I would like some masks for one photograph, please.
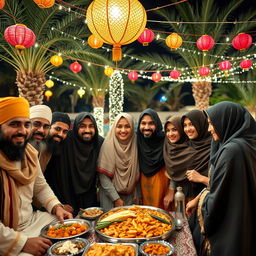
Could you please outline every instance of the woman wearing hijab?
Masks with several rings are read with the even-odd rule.
[[[98,161],[98,168],[100,183],[100,205],[106,210],[119,206],[135,204],[139,204],[139,194],[137,188],[140,174],[139,173],[138,155],[137,151],[136,138],[132,116],[126,113],[117,114],[113,125],[105,139],[101,149]]]
[[[187,200],[188,197],[188,193],[191,189],[191,182],[187,178],[186,174],[187,168],[190,164],[192,160],[192,152],[189,146],[189,141],[183,129],[182,125],[181,116],[174,116],[169,118],[165,124],[164,128],[166,135],[165,139],[164,144],[163,154],[167,173],[170,180],[169,190],[167,194],[164,199],[165,208],[168,209],[168,207],[174,198],[174,192],[177,186],[181,186]]]
[[[254,119],[245,108],[238,104],[224,101],[213,106],[206,111],[209,122],[209,130],[212,134],[214,141],[211,148],[210,169],[210,186],[209,190],[205,190],[187,206],[187,213],[191,214],[192,210],[198,205],[197,213],[202,235],[193,238],[199,243],[198,251],[200,256],[205,252],[212,256],[249,255],[255,255],[256,249],[254,234],[256,227],[256,212],[254,204],[256,200],[256,124]]]
[[[190,196],[193,197],[197,196],[200,191],[206,186],[207,186],[209,181],[208,174],[208,168],[210,156],[211,139],[212,139],[211,135],[208,131],[208,124],[206,115],[202,111],[198,110],[192,110],[182,117],[182,121],[184,130],[189,139],[190,147],[192,151],[192,159],[190,163],[188,163],[186,175],[188,180],[192,183],[192,189],[190,192]]]

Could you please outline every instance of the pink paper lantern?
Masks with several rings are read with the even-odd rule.
[[[137,80],[138,78],[138,73],[134,71],[132,71],[128,74],[128,78],[133,81]]]
[[[162,76],[160,73],[156,72],[152,74],[152,80],[155,82],[157,82],[161,80]]]
[[[248,59],[244,59],[246,60],[242,60],[240,63],[240,67],[244,70],[248,70],[252,65],[254,63],[250,60]]]
[[[210,50],[214,45],[214,40],[211,36],[207,35],[204,35],[200,37],[197,41],[197,43],[196,43],[199,50],[206,51]]]
[[[210,69],[207,67],[200,67],[199,70],[199,74],[202,76],[208,76],[210,73]]]
[[[36,40],[36,37],[33,31],[22,24],[17,24],[15,25],[14,25],[7,27],[4,33],[4,36],[7,42],[16,47],[16,49],[22,50],[29,47],[33,46]]]
[[[252,43],[252,39],[251,35],[243,33],[238,34],[232,41],[232,44],[235,49],[240,50],[241,50],[241,51],[246,49],[250,47]]]
[[[79,73],[82,69],[81,63],[80,65],[78,62],[73,62],[75,63],[70,64],[70,70],[77,73],[78,71]]]
[[[174,79],[178,79],[180,76],[180,72],[177,70],[172,70],[170,73],[170,77]]]

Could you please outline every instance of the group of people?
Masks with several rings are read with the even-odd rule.
[[[153,109],[147,109],[141,113],[136,130],[132,116],[126,113],[119,113],[104,140],[99,134],[94,116],[88,113],[82,113],[76,116],[71,130],[71,122],[67,114],[59,112],[53,112],[45,105],[39,105],[29,108],[28,102],[22,98],[7,97],[0,99],[0,125],[1,129],[0,146],[0,196],[0,240],[5,242],[0,244],[0,255],[42,255],[50,244],[49,240],[38,237],[41,228],[56,217],[60,220],[74,216],[78,213],[79,209],[99,205],[108,210],[114,207],[135,204],[149,205],[173,211],[174,194],[177,186],[181,186],[186,197],[186,211],[189,217],[190,225],[196,247],[199,255],[252,255],[256,249],[253,242],[252,233],[256,225],[254,219],[255,211],[253,206],[256,195],[256,122],[245,108],[235,103],[225,102],[217,104],[205,111],[193,110],[182,116],[171,116],[163,126],[158,114]],[[35,249],[40,243],[40,251]],[[34,208],[43,210],[33,211],[32,204]],[[37,244],[30,245],[35,240]]]

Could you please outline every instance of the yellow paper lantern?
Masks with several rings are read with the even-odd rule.
[[[55,0],[34,0],[35,3],[41,8],[49,8],[53,6],[55,2]]]
[[[141,34],[145,28],[147,19],[146,12],[144,8],[138,0],[94,0],[89,6],[87,10],[86,16],[87,24],[92,34],[93,34],[102,40],[104,43],[113,45],[112,56],[112,61],[118,61],[122,59],[121,45],[125,45],[131,43],[137,39]]]
[[[0,0],[0,9],[3,9],[5,5],[5,0]]]
[[[54,82],[51,80],[47,80],[45,83],[45,84],[48,88],[52,88],[54,86]]]
[[[88,42],[89,46],[96,49],[101,47],[103,45],[103,41],[94,35],[90,35],[88,39]]]
[[[181,35],[180,37],[177,33],[173,33],[168,36],[167,37],[165,41],[166,41],[166,45],[172,49],[173,50],[175,50],[180,47],[183,41],[181,37]]]
[[[59,66],[62,65],[63,61],[62,57],[57,55],[55,55],[51,57],[50,60],[51,64],[55,66]]]
[[[106,69],[105,67],[104,74],[109,77],[110,77],[114,71],[115,70],[111,67],[107,67]]]
[[[46,98],[47,101],[49,101],[51,96],[53,95],[52,91],[48,90],[46,90],[44,94]]]
[[[77,91],[77,95],[78,94],[81,99],[85,93],[85,90],[82,88],[81,88]]]

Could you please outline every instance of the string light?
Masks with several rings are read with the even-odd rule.
[[[94,107],[93,110],[93,115],[97,124],[98,131],[101,136],[104,136],[104,108],[102,107]]]

